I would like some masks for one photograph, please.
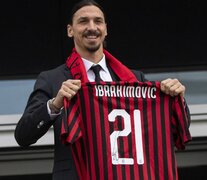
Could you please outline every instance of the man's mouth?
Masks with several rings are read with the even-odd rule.
[[[100,33],[97,31],[87,31],[83,34],[85,38],[86,37],[88,39],[93,39],[91,40],[96,39],[100,36]]]
[[[89,35],[85,37],[88,39],[97,39],[98,36],[93,35]]]

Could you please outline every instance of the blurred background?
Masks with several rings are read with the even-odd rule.
[[[193,141],[188,144],[185,151],[176,151],[179,170],[179,176],[181,180],[207,179],[207,129],[207,43],[206,2],[199,0],[196,1],[190,0],[171,1],[167,0],[153,1],[151,0],[139,1],[132,0],[124,1],[97,0],[105,9],[108,32],[106,49],[126,65],[133,69],[142,70],[149,80],[161,80],[167,78],[178,78],[186,87],[186,100],[189,105],[192,119],[191,130]],[[42,1],[38,0],[13,0],[5,1],[0,2],[0,98],[0,179],[10,180],[17,179],[51,179],[51,175],[53,162],[53,133],[52,129],[41,139],[34,145],[26,149],[19,147],[14,140],[14,131],[16,124],[24,110],[28,97],[32,90],[37,75],[42,71],[50,69],[64,63],[70,53],[73,46],[72,41],[67,37],[66,28],[68,21],[69,13],[72,7],[78,0],[46,0]]]

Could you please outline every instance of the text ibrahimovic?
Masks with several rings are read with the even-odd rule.
[[[142,87],[138,86],[134,87],[135,86],[116,85],[95,85],[96,95],[96,96],[103,97],[101,96],[112,97],[128,97],[145,98],[151,98],[155,99],[156,97],[156,87],[148,87],[144,86]]]

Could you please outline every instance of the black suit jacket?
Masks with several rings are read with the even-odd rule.
[[[53,180],[66,180],[71,179],[73,180],[78,179],[71,153],[70,148],[61,144],[60,137],[61,123],[62,115],[58,116],[55,120],[51,120],[47,110],[47,101],[52,98],[55,97],[63,82],[72,77],[67,67],[63,63],[63,65],[51,70],[40,73],[36,81],[33,92],[31,94],[24,112],[16,127],[15,132],[15,136],[16,140],[20,146],[28,146],[34,143],[47,132],[49,128],[53,125],[55,142],[54,148],[54,159],[53,176]],[[132,71],[140,82],[146,81],[142,72],[132,70]],[[110,67],[108,67],[111,74],[113,80],[118,80],[116,75],[113,72]],[[186,109],[188,116],[190,116],[188,107],[186,105]]]
[[[64,63],[63,65],[51,70],[42,72],[38,77],[34,86],[34,89],[29,98],[27,105],[23,114],[16,127],[15,132],[15,136],[16,140],[20,146],[28,146],[34,143],[47,132],[50,127],[53,125],[55,142],[53,175],[53,180],[59,180],[78,179],[71,153],[70,148],[61,144],[60,137],[61,123],[62,115],[58,116],[55,120],[51,120],[48,114],[47,109],[47,101],[52,98],[55,97],[63,82],[72,77],[68,69]],[[137,71],[133,71],[139,81],[145,81],[144,76],[141,72]],[[116,76],[113,72],[109,66],[109,69],[113,80],[118,80]]]

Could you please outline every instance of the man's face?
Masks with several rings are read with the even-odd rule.
[[[76,49],[78,49],[82,51],[87,51],[94,52],[98,50],[103,47],[103,42],[107,34],[107,30],[105,20],[103,13],[98,7],[92,5],[90,6],[85,6],[80,9],[75,13],[73,17],[73,21],[72,25],[68,25],[68,36],[74,38],[74,41]]]

